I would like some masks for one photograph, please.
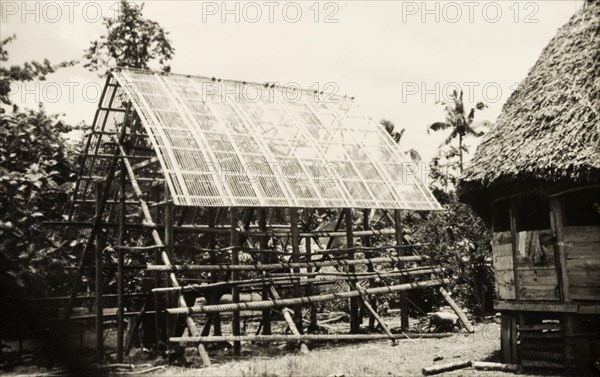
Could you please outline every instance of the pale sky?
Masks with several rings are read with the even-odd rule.
[[[440,106],[434,104],[445,88],[453,88],[455,83],[463,87],[467,99],[488,102],[489,108],[477,115],[477,119],[494,121],[511,92],[525,76],[558,28],[565,23],[583,1],[459,1],[455,2],[381,1],[316,2],[312,1],[270,2],[146,1],[143,14],[168,30],[176,51],[171,72],[259,82],[296,83],[303,87],[322,90],[337,88],[338,93],[351,95],[377,119],[385,118],[406,129],[402,149],[417,148],[427,161],[433,156],[444,135],[427,136],[426,125],[445,119]],[[14,32],[18,39],[8,46],[11,64],[47,58],[54,63],[65,60],[80,59],[91,40],[98,38],[105,32],[99,16],[112,16],[118,8],[118,1],[86,2],[28,2],[0,0],[2,40]],[[13,101],[23,107],[34,107],[37,99],[43,101],[50,113],[64,113],[69,123],[92,122],[102,80],[79,64],[49,76],[47,81],[16,89]]]

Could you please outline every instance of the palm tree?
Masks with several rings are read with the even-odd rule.
[[[463,170],[463,152],[465,149],[463,146],[463,139],[467,136],[481,137],[486,132],[489,127],[489,122],[474,123],[475,110],[482,110],[488,106],[482,102],[478,102],[469,112],[466,116],[463,100],[463,91],[461,90],[459,95],[455,89],[450,95],[449,101],[441,103],[446,113],[446,122],[435,122],[427,128],[428,134],[431,130],[435,132],[448,129],[453,130],[440,146],[440,148],[451,143],[454,139],[458,137],[458,153],[460,161],[459,166],[461,174]]]
[[[381,119],[380,123],[390,135],[394,141],[398,144],[400,144],[400,141],[405,131],[404,127],[397,132],[395,130],[395,125],[391,121],[386,119]],[[403,152],[409,154],[413,162],[417,163],[421,161],[422,159],[418,151],[413,148]]]

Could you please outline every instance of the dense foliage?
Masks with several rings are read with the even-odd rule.
[[[0,200],[1,217],[0,222],[0,264],[2,268],[0,275],[0,284],[7,295],[19,295],[26,294],[35,296],[55,293],[67,282],[64,267],[67,256],[66,249],[60,234],[52,231],[42,225],[43,220],[61,220],[71,185],[74,163],[74,146],[68,143],[61,134],[70,131],[70,127],[61,122],[57,116],[49,116],[41,106],[37,111],[31,110],[0,114],[0,136],[2,143],[0,150],[0,182],[2,193]]]
[[[48,115],[41,104],[38,110],[20,110],[14,105],[12,111],[3,108],[0,114],[0,217],[0,283],[4,297],[38,296],[58,293],[67,283],[65,267],[68,259],[67,247],[60,231],[50,230],[42,225],[43,221],[61,219],[74,175],[76,146],[68,142],[62,135],[72,130],[58,116]],[[74,63],[70,61],[54,65],[47,60],[40,63],[35,61],[21,65],[3,66],[0,70],[0,99],[4,105],[12,105],[9,95],[11,85],[25,81],[42,80],[57,69]],[[16,38],[12,36],[0,42],[0,61],[7,62],[10,55],[4,46]]]

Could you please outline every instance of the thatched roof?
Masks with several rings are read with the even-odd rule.
[[[462,197],[466,199],[497,189],[505,190],[508,186],[519,187],[534,182],[546,184],[556,182],[584,183],[585,182],[600,182],[600,1],[588,1],[557,33],[544,50],[526,78],[507,101],[494,127],[484,138],[477,150],[472,163],[465,171],[461,184]]]

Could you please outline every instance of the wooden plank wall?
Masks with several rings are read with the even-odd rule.
[[[554,252],[554,244],[552,243],[543,247],[545,256],[542,261],[535,261],[528,257],[522,256],[517,253],[517,274],[519,294],[519,299],[526,300],[541,300],[550,301],[559,300],[559,285]],[[536,231],[540,238],[546,237],[552,240],[551,230],[540,230]]]
[[[600,226],[580,226],[576,227],[564,227],[564,245],[566,252],[566,264],[569,286],[569,294],[571,300],[600,300]]]
[[[495,274],[495,279],[496,297],[500,300],[513,300],[516,298],[515,293],[515,288],[513,264],[512,251],[512,242],[510,230],[505,232],[495,232],[493,235],[492,250],[493,248],[493,258]]]

